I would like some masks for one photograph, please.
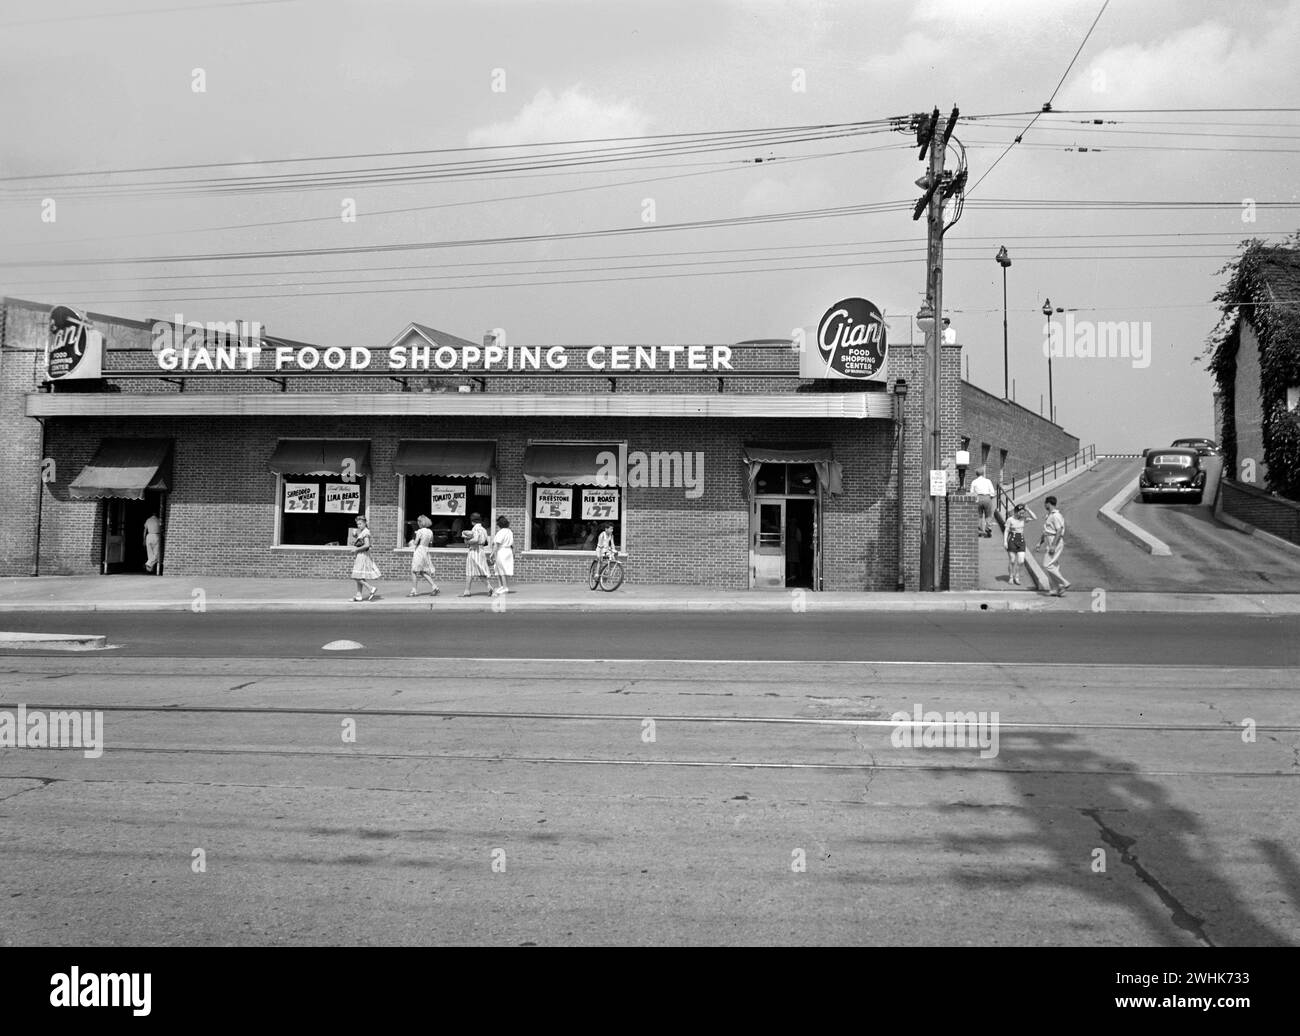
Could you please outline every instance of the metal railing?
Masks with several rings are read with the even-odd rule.
[[[1096,460],[1096,445],[1089,445],[1072,456],[1046,464],[1023,475],[1015,477],[1009,484],[1000,482],[997,487],[996,510],[1004,516],[1010,507],[1022,493],[1026,495],[1033,490],[1035,484],[1041,487],[1072,471]]]

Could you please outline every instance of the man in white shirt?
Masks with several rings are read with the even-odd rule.
[[[1044,501],[1047,511],[1042,534],[1038,543],[1038,548],[1044,548],[1043,567],[1049,578],[1049,590],[1052,596],[1064,597],[1071,584],[1063,575],[1059,567],[1064,545],[1065,520],[1057,506],[1057,497],[1049,496]]]
[[[993,501],[995,490],[992,481],[986,477],[986,470],[983,466],[976,471],[977,476],[971,484],[971,493],[976,496],[979,513],[979,535],[987,538],[992,536],[990,521],[993,513]]]
[[[155,512],[144,522],[144,540],[147,557],[145,571],[152,573],[156,570],[159,561],[161,534],[161,524],[158,516]]]

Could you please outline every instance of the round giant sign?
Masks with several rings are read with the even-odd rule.
[[[48,349],[48,376],[52,379],[62,378],[74,372],[81,362],[86,348],[88,327],[85,316],[70,307],[60,305],[52,308],[49,319],[50,343]]]
[[[871,379],[883,366],[887,353],[886,327],[880,310],[869,301],[859,298],[850,298],[839,301],[825,313],[819,322],[817,338],[818,349],[828,377],[839,376],[858,379]]]

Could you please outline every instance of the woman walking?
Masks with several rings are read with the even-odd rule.
[[[355,559],[350,577],[357,582],[357,594],[351,599],[355,602],[362,602],[364,593],[368,588],[369,594],[363,599],[372,602],[377,597],[377,588],[366,581],[382,579],[382,574],[370,555],[371,547],[371,534],[367,526],[366,517],[358,516],[355,521],[358,530],[353,547]]]
[[[1013,513],[1006,518],[1004,526],[1004,548],[1007,552],[1008,560],[1008,576],[1010,584],[1021,585],[1020,572],[1025,563],[1026,546],[1024,532],[1027,520],[1036,520],[1036,515],[1023,504],[1014,505]]]
[[[431,594],[436,596],[440,590],[434,580],[435,571],[430,549],[433,538],[431,519],[425,515],[420,515],[417,520],[417,527],[414,538],[414,550],[411,563],[411,576],[412,588],[408,594],[409,598],[419,596],[419,582],[421,578],[427,580],[431,588]]]
[[[497,520],[498,531],[493,538],[494,554],[494,568],[501,584],[493,593],[498,596],[511,592],[507,584],[507,576],[513,576],[513,535],[508,518],[500,515]]]
[[[462,597],[469,597],[472,583],[475,579],[482,578],[487,582],[490,594],[492,590],[492,576],[487,553],[488,535],[481,523],[481,515],[475,512],[471,517],[471,528],[462,533],[468,549],[466,557],[465,572],[465,587]]]

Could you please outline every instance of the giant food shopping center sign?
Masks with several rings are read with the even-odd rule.
[[[862,298],[849,298],[836,303],[822,316],[817,329],[816,348],[805,347],[800,356],[800,376],[804,378],[886,381],[887,340],[886,329],[882,313],[874,304]]]
[[[275,371],[296,370],[356,371],[378,368],[394,372],[461,371],[526,372],[532,370],[565,370],[571,359],[567,347],[484,345],[447,346],[403,345],[373,351],[365,347],[325,347],[273,344],[262,339],[260,323],[237,321],[221,324],[185,323],[178,313],[176,323],[156,323],[152,350],[162,371],[264,370],[263,356],[268,356]],[[582,354],[588,369],[596,371],[669,370],[732,371],[730,346],[681,345],[633,346],[601,346],[588,347]]]

